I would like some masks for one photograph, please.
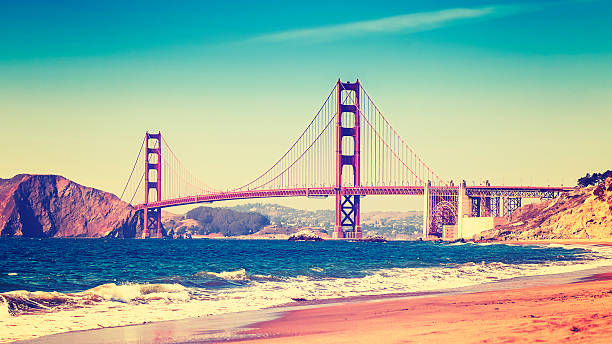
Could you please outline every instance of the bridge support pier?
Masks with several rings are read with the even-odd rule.
[[[458,201],[457,224],[457,229],[458,237],[463,237],[463,228],[464,218],[471,216],[472,212],[472,205],[471,200],[466,191],[466,184],[465,180],[460,183],[458,194]]]
[[[154,233],[155,237],[158,238],[162,238],[161,227],[161,208],[144,208],[144,221],[143,228],[144,228],[142,236],[143,239],[149,237]]]
[[[516,212],[516,210],[521,207],[522,201],[521,197],[511,197],[509,198],[508,199],[508,205],[507,212],[508,210],[507,216],[511,216],[515,210]]]
[[[336,224],[339,220],[340,225],[335,225],[334,229],[333,238],[361,238],[362,236],[361,228],[359,219],[360,213],[360,195],[340,195],[340,200],[336,199]]]
[[[504,188],[494,188],[491,192],[481,191],[478,193],[469,194],[464,180],[459,187],[458,200],[458,237],[469,238],[479,233],[479,231],[494,228],[506,220],[496,218],[511,216],[513,212],[521,206],[521,198],[518,192],[513,193],[518,197],[511,197],[512,193],[507,191],[503,191]],[[486,189],[490,187],[488,181],[485,186]]]
[[[425,186],[424,191],[424,196],[423,219],[423,239],[427,239],[429,236],[429,232],[431,224],[432,213],[430,191],[431,184],[428,180],[428,182]]]

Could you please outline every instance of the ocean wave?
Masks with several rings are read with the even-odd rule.
[[[192,276],[201,277],[212,277],[228,281],[278,281],[283,280],[283,278],[271,275],[251,274],[247,273],[245,268],[233,271],[224,271],[217,273],[216,272],[202,271],[196,273]]]
[[[2,305],[6,310],[9,315],[18,315],[30,312],[39,312],[56,310],[61,306],[75,303],[75,298],[70,296],[70,295],[57,292],[49,292],[37,291],[33,292],[22,290],[17,290],[0,294],[0,298],[2,301]],[[4,313],[4,309],[0,312]]]
[[[147,303],[153,301],[163,301],[167,303],[186,302],[193,298],[190,290],[179,284],[144,284],[130,283],[120,284],[108,283],[77,293],[68,293],[37,291],[33,292],[21,290],[6,292],[0,294],[1,307],[0,312],[0,320],[5,317],[5,312],[12,316],[19,316],[25,314],[30,314],[61,311],[62,310],[91,306],[97,303],[108,301],[126,303]]]
[[[109,301],[128,302],[145,302],[153,300],[164,300],[169,302],[186,301],[192,298],[189,289],[179,284],[145,284],[127,283],[118,285],[114,283],[109,283],[94,287],[82,293],[85,295],[92,295],[100,297],[105,300]]]
[[[452,242],[446,245],[451,246],[459,246],[466,245],[470,245],[473,243],[463,242]]]
[[[201,277],[206,276],[214,277],[226,280],[233,281],[242,281],[250,279],[246,272],[246,268],[233,271],[224,271],[217,273],[216,272],[202,271],[196,273],[193,275]]]

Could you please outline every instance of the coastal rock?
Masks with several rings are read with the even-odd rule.
[[[115,195],[92,188],[83,186],[58,175],[37,175],[21,174],[9,179],[0,179],[0,236],[6,237],[17,236],[42,238],[47,237],[134,237],[136,234],[138,218],[134,209],[127,203],[122,201]]]
[[[352,239],[349,241],[362,242],[387,242],[387,239],[384,237],[382,236],[370,235],[360,239]]]
[[[493,230],[486,231],[481,234],[484,239],[503,240],[531,240],[554,239],[593,239],[604,240],[612,238],[612,177],[609,177],[598,185],[574,190],[563,193],[560,197],[537,204],[529,204],[522,207],[513,213],[509,223]]]
[[[323,238],[322,238],[312,231],[308,230],[303,230],[298,232],[291,235],[288,239],[290,241],[323,241]]]

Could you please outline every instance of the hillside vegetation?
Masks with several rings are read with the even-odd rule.
[[[261,214],[253,212],[240,212],[225,208],[215,208],[202,206],[191,210],[184,215],[165,216],[163,223],[165,229],[172,236],[207,235],[217,233],[223,236],[234,236],[252,234],[270,224],[269,218]]]

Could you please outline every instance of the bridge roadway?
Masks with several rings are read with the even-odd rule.
[[[261,190],[233,191],[196,195],[164,200],[135,205],[135,209],[154,208],[164,208],[176,206],[220,201],[280,197],[325,197],[335,195],[336,187],[320,187],[318,188],[301,188]],[[466,196],[475,197],[509,197],[532,198],[553,198],[565,191],[569,191],[573,189],[568,187],[541,187],[519,186],[466,186]],[[363,196],[372,195],[425,195],[425,186],[348,186],[341,189],[341,195],[359,195]],[[459,186],[429,186],[431,194],[446,195],[458,195]]]

